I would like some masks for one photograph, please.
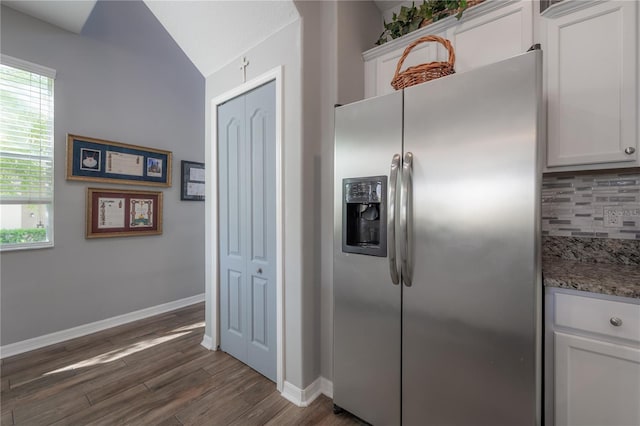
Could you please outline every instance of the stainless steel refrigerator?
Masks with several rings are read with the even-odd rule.
[[[334,285],[334,402],[336,410],[343,409],[374,425],[535,425],[541,422],[541,279],[539,245],[540,164],[539,153],[544,137],[541,91],[542,52],[537,50],[465,73],[455,74],[390,94],[335,108]]]

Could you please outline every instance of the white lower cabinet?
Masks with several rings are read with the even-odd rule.
[[[623,426],[640,425],[640,349],[569,334],[555,332],[555,398],[556,426],[566,425]]]
[[[544,308],[551,314],[546,317],[546,340],[547,348],[545,357],[546,383],[545,387],[546,413],[546,423],[558,426],[629,426],[640,425],[640,306],[638,299],[626,299],[568,290],[547,289]]]

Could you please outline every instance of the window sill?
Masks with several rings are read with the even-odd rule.
[[[32,243],[12,244],[8,244],[0,245],[0,252],[20,251],[27,250],[33,250],[51,248],[55,247],[53,241],[48,242]]]

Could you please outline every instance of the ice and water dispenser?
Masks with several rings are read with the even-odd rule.
[[[387,253],[386,216],[386,200],[387,176],[368,177],[343,179],[342,214],[343,218],[342,229],[342,252],[375,256],[386,257]]]

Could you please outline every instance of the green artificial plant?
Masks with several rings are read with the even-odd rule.
[[[464,10],[467,8],[467,0],[424,0],[422,5],[416,7],[414,3],[411,7],[402,6],[398,14],[394,13],[391,22],[384,22],[384,30],[376,43],[378,45],[383,44],[391,39],[397,38],[416,30],[420,28],[423,22],[435,22],[451,15],[455,13],[456,18],[460,19]]]

